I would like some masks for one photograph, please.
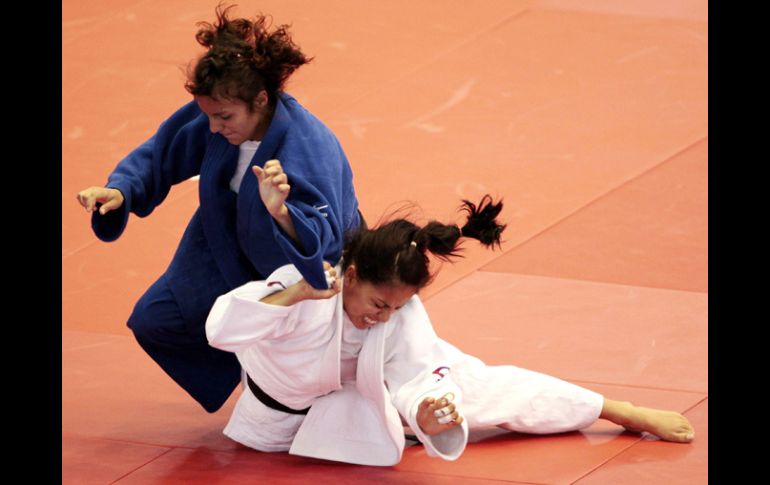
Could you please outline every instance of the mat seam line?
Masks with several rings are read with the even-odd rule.
[[[169,448],[169,449],[162,453],[156,457],[142,464],[111,482],[109,482],[109,485],[112,485],[127,477],[135,472],[167,454],[173,450],[173,448]]]

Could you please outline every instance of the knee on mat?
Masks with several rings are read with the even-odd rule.
[[[142,297],[136,304],[127,322],[127,326],[132,330],[137,338],[148,337],[157,337],[162,335],[162,323],[163,319],[145,301]]]
[[[138,338],[143,336],[147,336],[152,333],[152,328],[143,317],[144,313],[135,307],[126,324],[134,333]]]

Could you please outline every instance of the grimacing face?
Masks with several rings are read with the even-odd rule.
[[[343,295],[343,308],[355,327],[359,329],[367,329],[377,324],[387,322],[393,313],[406,304],[411,297],[417,293],[417,287],[399,284],[393,285],[375,285],[369,282],[361,280],[358,276],[354,265],[350,265],[344,272]]]
[[[263,90],[254,101],[254,109],[250,111],[247,104],[241,100],[199,95],[194,97],[200,108],[208,117],[211,132],[222,134],[232,145],[239,145],[248,140],[259,141],[266,130],[268,121],[266,108],[267,102],[267,95]]]

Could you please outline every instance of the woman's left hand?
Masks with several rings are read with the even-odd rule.
[[[260,196],[268,212],[276,219],[283,215],[283,212],[288,212],[284,204],[289,195],[290,189],[287,175],[283,170],[279,160],[275,159],[266,162],[262,168],[256,165],[251,168],[258,180]]]
[[[305,300],[329,299],[339,293],[341,289],[341,285],[335,269],[329,262],[323,262],[329,288],[321,290],[313,288],[307,281],[303,279],[285,289],[270,294],[261,299],[261,302],[273,305],[282,306],[291,306]]]
[[[326,299],[334,296],[341,291],[340,282],[335,269],[330,263],[324,261],[323,263],[329,289],[318,290],[314,288],[303,279],[298,283],[301,287],[298,295],[301,300],[298,301],[310,299]]]

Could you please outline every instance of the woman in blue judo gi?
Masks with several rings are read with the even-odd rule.
[[[220,408],[240,381],[241,367],[233,354],[210,347],[205,336],[205,319],[217,297],[247,282],[262,279],[284,264],[294,264],[313,288],[327,288],[322,261],[339,261],[345,233],[357,228],[361,222],[349,163],[334,133],[282,89],[293,71],[310,61],[292,41],[285,25],[272,29],[265,17],[229,19],[228,8],[218,7],[216,23],[202,23],[195,39],[208,50],[190,70],[185,87],[195,98],[162,123],[155,134],[120,161],[103,187],[90,187],[78,193],[78,201],[92,216],[92,229],[102,241],[114,241],[124,232],[130,211],[142,218],[150,214],[165,198],[172,186],[199,174],[199,206],[189,222],[169,267],[137,302],[127,322],[141,347],[184,389],[210,413]],[[289,181],[293,190],[276,210],[268,211],[260,198],[259,183],[273,185],[280,191],[289,191]]]

